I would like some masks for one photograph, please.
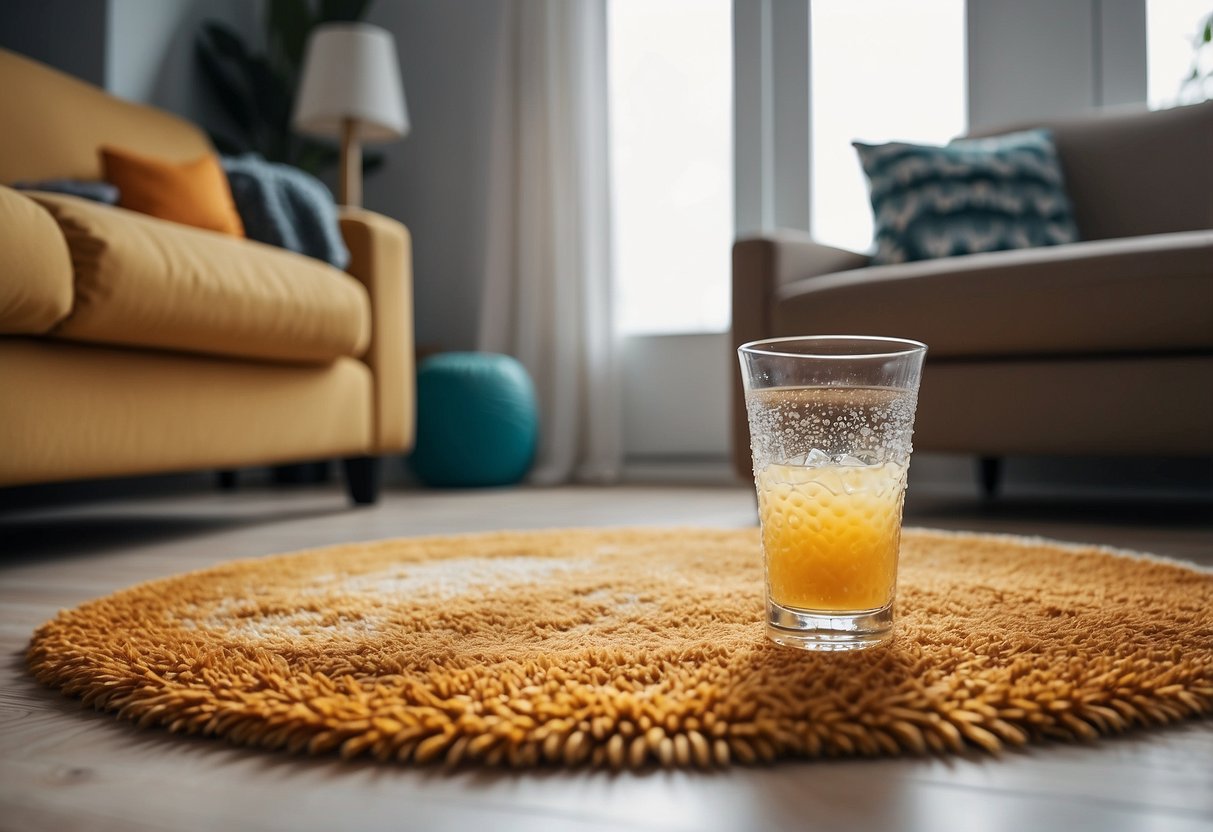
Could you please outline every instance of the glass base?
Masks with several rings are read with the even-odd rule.
[[[851,612],[815,612],[784,607],[767,599],[767,636],[776,643],[785,646],[814,651],[843,651],[864,649],[884,643],[892,637],[893,603],[879,609]]]

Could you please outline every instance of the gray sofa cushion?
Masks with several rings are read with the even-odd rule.
[[[958,257],[896,265],[861,268],[789,282],[777,289],[769,335],[870,334],[912,338],[929,344],[929,359],[1112,354],[1213,350],[1213,229]]]

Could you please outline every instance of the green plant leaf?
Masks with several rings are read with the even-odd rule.
[[[266,7],[265,23],[267,44],[270,48],[270,55],[273,62],[278,69],[291,76],[296,74],[301,66],[308,34],[317,21],[313,19],[309,3],[304,0],[269,0]]]
[[[321,0],[318,19],[325,22],[349,22],[361,20],[367,12],[371,0]]]
[[[242,73],[233,67],[239,65],[221,58],[203,33],[195,43],[195,57],[204,77],[209,83],[213,98],[235,127],[247,137],[251,137],[255,127],[256,117],[247,87],[242,82]]]
[[[241,155],[250,151],[250,148],[244,143],[233,140],[222,134],[211,131],[209,135],[211,141],[220,154],[230,156]]]
[[[224,24],[213,21],[208,21],[202,25],[204,39],[214,48],[217,55],[239,61],[247,60],[248,52],[241,37],[233,30]]]
[[[291,134],[290,120],[294,98],[292,86],[272,67],[266,58],[257,55],[248,62],[247,70],[252,100],[256,109],[260,128],[265,137],[268,146],[278,145],[284,148]],[[281,149],[274,152],[280,155],[285,151]]]

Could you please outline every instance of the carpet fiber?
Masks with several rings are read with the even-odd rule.
[[[895,637],[885,646],[857,653],[804,653],[770,644],[762,623],[762,572],[757,531],[653,530],[559,531],[390,540],[233,563],[135,587],[63,613],[36,631],[27,658],[36,678],[119,717],[181,733],[220,736],[241,745],[416,763],[638,767],[649,765],[713,767],[790,758],[990,751],[1043,739],[1086,740],[1136,727],[1166,723],[1213,710],[1213,575],[1160,561],[1028,539],[908,530],[904,533]]]

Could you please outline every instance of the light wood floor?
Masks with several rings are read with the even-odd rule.
[[[336,488],[197,493],[0,512],[0,829],[94,830],[581,829],[759,830],[766,829],[953,830],[1213,830],[1213,719],[1085,746],[1053,745],[991,758],[802,763],[710,774],[669,772],[614,775],[586,772],[447,774],[244,751],[210,740],[175,738],[121,724],[37,686],[23,674],[21,654],[33,628],[61,609],[136,582],[243,557],[364,539],[482,529],[635,524],[740,526],[754,522],[752,495],[746,488],[630,487],[467,492],[392,492],[374,509],[348,510]],[[1036,500],[1016,498],[985,510],[971,498],[912,494],[906,521],[915,525],[1013,532],[1141,549],[1213,565],[1213,513],[1208,502]]]

